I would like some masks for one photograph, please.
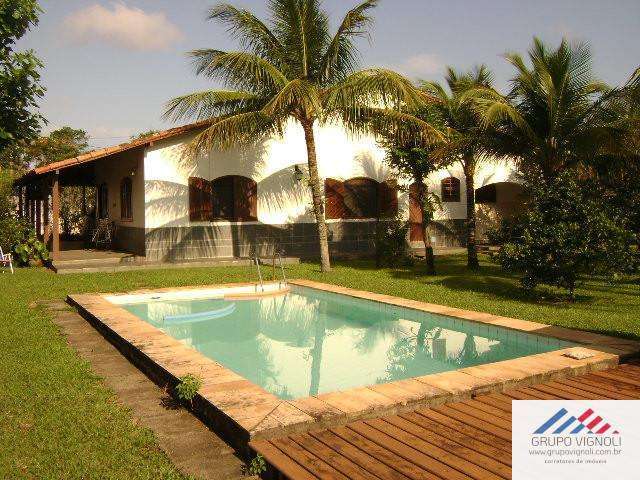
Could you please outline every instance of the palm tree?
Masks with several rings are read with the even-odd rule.
[[[506,60],[516,68],[516,75],[511,81],[511,89],[508,95],[503,96],[491,89],[478,89],[473,95],[486,125],[495,127],[497,153],[509,155],[518,160],[522,171],[534,169],[548,179],[569,168],[594,160],[596,156],[618,155],[625,148],[625,142],[621,141],[628,129],[628,125],[619,114],[620,90],[612,89],[594,77],[591,66],[592,54],[585,44],[571,45],[564,39],[554,51],[535,37],[528,55],[531,66],[527,66],[522,56],[515,53],[506,54]]]
[[[422,89],[438,100],[436,104],[440,111],[443,123],[448,130],[447,142],[441,150],[441,155],[454,158],[461,164],[465,177],[466,203],[466,241],[468,257],[467,261],[469,269],[479,269],[476,241],[475,180],[475,175],[479,162],[486,158],[487,146],[491,139],[483,124],[481,116],[477,113],[472,100],[468,98],[468,92],[481,88],[490,88],[493,80],[492,75],[486,67],[482,65],[468,72],[460,73],[449,66],[445,79],[449,90],[435,82],[423,82]]]
[[[383,69],[357,70],[357,51],[354,41],[369,36],[368,29],[373,20],[368,13],[377,5],[378,0],[366,0],[347,13],[334,34],[330,34],[328,16],[321,8],[320,0],[268,0],[270,22],[264,23],[250,12],[227,4],[217,5],[210,10],[208,18],[221,22],[240,43],[240,51],[227,52],[215,49],[202,49],[191,52],[197,74],[221,81],[228,89],[217,89],[194,93],[176,98],[168,103],[165,115],[175,120],[187,118],[210,121],[210,125],[194,139],[190,149],[191,153],[207,152],[214,148],[222,148],[259,141],[269,135],[280,134],[292,123],[297,123],[303,130],[306,143],[310,187],[319,240],[322,272],[330,271],[330,262],[323,202],[323,191],[318,173],[314,126],[340,121],[351,133],[361,133],[368,128],[364,118],[386,117],[391,121],[403,120],[404,116],[392,108],[397,105],[419,105],[425,98],[407,79],[396,73]]]

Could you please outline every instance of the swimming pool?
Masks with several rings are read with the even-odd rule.
[[[290,400],[359,387],[381,384],[563,349],[576,344],[557,339],[354,297],[293,284],[287,294],[256,298],[226,297],[219,292],[202,290],[188,295],[181,293],[120,297],[116,300],[120,307],[280,398]]]

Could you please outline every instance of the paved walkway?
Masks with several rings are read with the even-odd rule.
[[[102,377],[106,386],[116,393],[121,402],[132,411],[133,416],[142,426],[153,430],[160,448],[165,451],[172,462],[183,472],[196,478],[228,480],[242,478],[246,480],[250,478],[242,475],[243,463],[235,454],[234,450],[188,411],[176,405],[168,395],[133,365],[72,308],[62,301],[42,303],[54,313],[54,322],[60,325],[71,346],[77,350],[81,357],[89,361],[94,372]]]
[[[499,394],[481,395],[469,400],[452,403],[433,408],[422,408],[410,413],[350,423],[344,426],[294,435],[268,441],[255,441],[249,445],[264,457],[278,474],[287,478],[306,480],[327,479],[400,480],[415,479],[478,480],[511,478],[511,401],[517,399],[640,399],[640,362],[636,361],[614,369],[512,390]]]

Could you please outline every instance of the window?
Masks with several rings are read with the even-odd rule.
[[[189,177],[189,217],[190,221],[210,221],[212,217],[212,201],[211,182],[201,178],[195,177]]]
[[[98,218],[101,219],[109,218],[109,205],[108,187],[106,183],[102,183],[98,188],[97,194],[98,208]]]
[[[397,187],[393,182],[385,182],[379,183],[375,180],[367,178],[354,178],[343,182],[330,178],[325,180],[326,219],[354,219],[383,218],[394,217],[398,210]]]
[[[490,184],[480,188],[476,190],[475,195],[476,193],[476,203],[482,204],[487,203],[496,203],[497,199],[497,190],[495,182],[494,184]]]
[[[378,213],[380,218],[392,218],[396,216],[398,212],[398,189],[395,181],[388,180],[390,181],[379,182],[378,197]]]
[[[131,178],[127,177],[121,181],[120,192],[121,220],[132,220],[133,217],[132,212],[132,182]]]
[[[246,177],[238,176],[225,176],[211,181],[195,177],[189,178],[189,208],[191,221],[208,221],[217,220],[240,221],[257,221],[257,185],[255,181]]]
[[[454,177],[449,177],[442,180],[441,185],[441,198],[443,202],[460,202],[460,180]]]
[[[256,182],[249,178],[241,176],[225,176],[217,179],[212,182],[213,213],[213,220],[244,221],[253,221],[257,220],[257,186]]]

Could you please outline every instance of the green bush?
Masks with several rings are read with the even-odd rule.
[[[49,253],[45,244],[38,240],[34,229],[25,220],[17,218],[15,206],[11,198],[12,193],[11,189],[12,181],[11,177],[3,174],[0,178],[0,245],[5,253],[11,252],[17,265],[23,266],[28,265],[32,261],[40,261],[44,262],[49,260]]]
[[[395,267],[400,266],[411,266],[413,262],[407,240],[410,226],[408,222],[399,216],[388,220],[379,220],[376,226],[376,262],[378,267],[383,266]]]
[[[527,209],[515,218],[503,221],[498,229],[490,234],[490,240],[502,246],[496,258],[505,270],[520,273],[523,288],[533,289],[540,283],[567,289],[572,299],[580,275],[610,274],[628,269],[632,261],[629,247],[633,239],[633,234],[625,229],[617,211],[608,203],[596,194],[597,189],[590,185],[581,185],[572,173],[568,172],[548,181],[536,177],[529,179],[526,186],[530,196]]]
[[[201,378],[191,374],[188,374],[181,377],[179,383],[176,387],[176,394],[179,400],[191,403],[198,391],[202,386],[203,382]]]

